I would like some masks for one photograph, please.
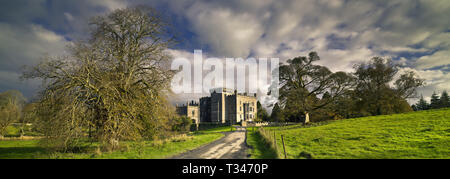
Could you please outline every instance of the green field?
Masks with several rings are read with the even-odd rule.
[[[235,127],[233,126],[223,126],[219,127],[213,128],[197,131],[195,132],[196,134],[203,133],[215,133],[235,131]]]
[[[296,125],[284,127],[266,127],[271,133],[275,132],[277,137],[277,145],[280,158],[284,158],[284,154],[281,141],[281,134],[284,138],[288,159],[306,158],[323,159],[345,158],[356,159],[363,159],[368,158],[375,159],[392,158],[396,159],[419,158],[450,158],[450,108],[437,110],[431,110],[401,114],[377,116],[341,120],[337,121],[327,122],[321,125],[306,127],[300,125]],[[265,147],[256,147],[249,152],[257,158],[267,158],[268,155],[263,155]],[[253,146],[264,145],[256,142]],[[253,136],[249,135],[249,139]]]
[[[96,158],[103,159],[101,158],[116,159],[127,159],[144,158],[151,159],[166,158],[193,149],[211,142],[224,136],[221,132],[216,132],[223,129],[216,129],[218,130],[210,129],[212,130],[197,133],[182,137],[174,138],[170,140],[162,141],[144,141],[139,143],[131,142],[124,142],[122,146],[126,146],[122,149],[111,153],[103,152],[97,152],[95,146],[82,153],[50,153],[39,145],[37,140],[20,140],[0,141],[0,159],[19,159],[42,158],[54,158],[85,159]]]

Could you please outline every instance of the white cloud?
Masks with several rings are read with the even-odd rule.
[[[98,6],[107,8],[110,11],[117,9],[123,8],[127,7],[127,1],[119,0],[95,0],[93,1],[89,0],[88,3],[94,6]]]
[[[31,25],[31,30],[36,37],[36,38],[49,43],[56,43],[65,41],[64,37],[55,33],[55,32],[45,29],[41,26],[37,25]]]
[[[193,25],[192,28],[199,36],[200,41],[211,46],[213,51],[219,56],[236,57],[246,57],[249,55],[251,47],[262,34],[263,32],[259,23],[254,17],[248,14],[236,14],[229,9],[223,8],[216,8],[203,4],[195,4],[187,12],[187,16]]]
[[[450,32],[446,32],[444,33],[437,33],[432,35],[422,43],[426,48],[433,48],[446,47],[450,47],[450,40],[447,39],[450,39]]]
[[[257,92],[258,99],[265,101],[273,100],[266,95],[269,85],[267,79],[262,79],[258,73],[251,74],[246,72],[245,76],[236,76],[238,75],[237,71],[239,67],[242,67],[246,65],[246,61],[237,61],[237,59],[232,63],[234,67],[229,69],[225,68],[228,64],[225,60],[225,58],[215,57],[207,53],[203,53],[202,56],[203,61],[203,65],[205,65],[205,60],[209,58],[218,58],[222,60],[223,70],[223,77],[225,77],[229,74],[226,73],[232,72],[234,77],[232,81],[234,81],[234,90],[235,89],[239,90],[240,89],[235,87],[239,84],[237,80],[245,80],[246,82],[244,88],[250,88],[250,85],[255,85],[254,88],[259,88]],[[191,68],[191,87],[193,91],[195,85],[199,85],[204,87],[205,81],[202,83],[195,83],[200,81],[195,81],[195,77],[194,74],[196,70],[201,70],[202,66],[198,67],[194,67],[194,53],[183,50],[170,49],[166,51],[172,56],[172,59],[182,58],[186,59],[190,62]],[[185,101],[196,100],[196,101],[201,97],[205,96],[209,96],[209,93],[204,91],[209,91],[209,89],[203,89],[203,93],[184,93],[181,85],[179,86],[176,85],[172,86],[173,90],[180,91],[181,93],[174,95],[170,96],[170,100],[175,103],[184,103]],[[206,79],[207,74],[211,71],[203,69],[203,80],[207,80]],[[227,86],[226,81],[230,79],[223,79],[223,85]],[[268,71],[272,67],[268,64],[267,64]],[[259,63],[258,59],[255,59],[256,64],[260,64]],[[271,62],[269,58],[268,60],[267,58],[269,64]],[[176,78],[176,80],[181,80],[181,78]],[[179,75],[183,75],[182,71]],[[263,69],[256,69],[257,71]],[[215,86],[218,87],[224,87],[222,86]],[[228,86],[227,88],[233,88]]]
[[[445,50],[441,51],[438,51],[432,54],[427,56],[423,56],[416,60],[417,68],[420,69],[424,69],[446,65],[450,64],[450,50]]]

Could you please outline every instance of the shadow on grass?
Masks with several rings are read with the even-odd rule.
[[[261,135],[257,132],[248,132],[247,140],[249,140],[247,142],[250,146],[251,149],[250,150],[251,158],[256,159],[275,159],[278,157],[277,156],[276,152],[272,149],[270,148],[269,144],[266,143]]]
[[[39,156],[40,156],[47,152],[46,151],[44,148],[40,147],[10,147],[6,148],[0,148],[0,159],[26,159],[39,158]]]

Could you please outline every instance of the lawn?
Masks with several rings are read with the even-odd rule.
[[[233,126],[223,126],[219,127],[213,128],[197,131],[194,133],[215,133],[226,132],[235,131],[235,127]]]
[[[91,158],[100,159],[104,158],[113,159],[131,159],[140,158],[153,159],[166,158],[201,146],[223,137],[223,134],[212,129],[208,132],[196,133],[183,137],[176,138],[165,141],[154,141],[132,142],[124,142],[122,146],[129,146],[117,151],[109,153],[107,152],[96,152],[94,147],[86,152],[82,153],[50,153],[40,146],[37,140],[20,140],[0,141],[0,159],[16,159],[39,158],[65,158],[82,159]]]
[[[265,127],[266,130],[276,131],[277,137],[277,145],[280,153],[282,153],[281,135],[283,134],[287,153],[289,159],[305,158],[326,159],[344,158],[357,159],[363,159],[368,158],[375,159],[392,158],[397,159],[420,158],[450,158],[450,109],[431,110],[391,115],[387,115],[348,119],[329,122],[313,127],[304,127],[299,125],[284,127]],[[253,153],[262,153],[258,151]]]

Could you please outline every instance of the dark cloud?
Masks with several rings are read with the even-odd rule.
[[[19,78],[25,65],[30,66],[37,64],[43,55],[60,55],[65,53],[65,46],[70,43],[69,39],[73,39],[82,38],[87,36],[88,18],[114,9],[127,6],[123,2],[115,1],[88,1],[72,0],[70,1],[19,0],[15,1],[6,1],[1,3],[0,10],[0,72],[1,76],[0,81],[0,91],[15,89],[21,90],[29,99],[34,96],[39,86],[39,81],[34,80],[22,81]]]

